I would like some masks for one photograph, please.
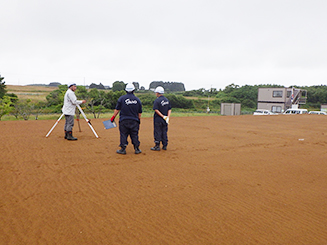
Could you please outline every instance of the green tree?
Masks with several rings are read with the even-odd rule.
[[[112,90],[113,92],[120,91],[124,90],[126,86],[124,82],[120,81],[117,81],[113,83]]]
[[[169,100],[172,107],[174,108],[191,109],[195,108],[193,100],[187,99],[180,95],[177,96],[173,94],[166,94],[167,99]]]
[[[87,104],[86,105],[88,110],[90,110],[93,114],[94,118],[97,118],[96,114],[98,115],[98,119],[101,113],[105,108],[104,106],[106,102],[106,94],[103,90],[99,91],[98,89],[94,88],[88,92]]]
[[[62,106],[63,104],[64,96],[68,88],[67,85],[59,85],[57,89],[53,91],[48,95],[46,97],[48,107],[49,106],[57,105]]]
[[[46,107],[46,102],[42,101],[37,101],[39,102],[32,103],[31,106],[32,114],[35,116],[35,120],[38,120],[38,116],[43,112]]]
[[[217,92],[216,98],[218,98],[219,99],[221,103],[241,103],[242,107],[251,108],[256,108],[257,102],[258,91],[258,87],[262,87],[260,86],[253,86],[247,85],[240,87],[239,85],[233,84],[229,84],[231,85],[226,86],[224,90]]]
[[[14,107],[11,114],[15,116],[16,119],[20,118],[20,117],[24,119],[24,120],[28,120],[32,112],[33,106],[33,104],[30,99],[29,99],[22,101],[23,100],[19,100],[16,104],[15,102]]]
[[[91,89],[93,88],[100,89],[105,89],[104,85],[101,83],[98,85],[94,83],[90,83],[92,84],[88,87]]]
[[[3,98],[0,98],[0,121],[2,117],[3,116],[10,113],[13,109],[13,107],[11,107],[12,103],[10,99],[11,98],[7,96],[3,96]]]
[[[75,92],[75,94],[78,100],[88,100],[89,96],[87,89],[83,86],[77,86],[77,88]],[[64,94],[65,94],[67,89],[66,89]]]
[[[242,107],[255,108],[256,108],[258,92],[258,86],[254,86],[247,85],[240,87],[239,87],[233,90],[230,94],[231,97],[233,97],[239,101],[242,105]]]
[[[198,97],[205,96],[205,89],[203,88],[199,88],[201,89],[195,90],[187,91],[183,93],[183,96],[192,97]]]
[[[177,82],[170,82],[156,81],[152,81],[149,86],[149,90],[154,90],[156,87],[161,86],[165,89],[165,92],[175,92],[179,91],[183,92],[185,91],[185,87],[183,83]]]
[[[8,96],[13,104],[15,104],[18,100],[18,96],[16,94],[12,93],[6,93],[6,96]]]
[[[68,88],[67,85],[59,85],[57,89],[53,91],[46,97],[47,103],[47,107],[50,107],[49,110],[53,112],[61,112],[61,109],[63,105],[64,100],[64,96]],[[78,100],[87,99],[88,93],[85,87],[83,86],[77,86],[77,88],[75,92],[75,94]]]
[[[310,106],[318,109],[319,107],[320,109],[321,104],[327,104],[327,86],[325,85],[320,85],[322,86],[317,86],[303,87],[301,88],[307,90],[307,100],[308,106]]]
[[[135,91],[137,91],[141,88],[140,87],[138,82],[133,82],[134,88],[135,86]]]
[[[4,82],[4,77],[1,77],[1,74],[0,77],[0,98],[3,98],[6,93],[7,93],[6,89],[5,80]]]
[[[225,87],[225,90],[224,88],[223,92],[229,94],[227,93],[232,93],[235,89],[239,88],[239,85],[236,85],[233,83]]]
[[[155,93],[151,92],[152,93],[147,93],[138,95],[138,97],[141,101],[143,107],[146,108],[150,109],[151,108],[152,110],[153,104],[156,98]]]
[[[106,100],[105,107],[109,109],[114,109],[120,96],[124,95],[125,94],[127,93],[123,90],[120,91],[115,91],[117,92],[109,91],[105,96]]]

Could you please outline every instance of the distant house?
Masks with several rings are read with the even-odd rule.
[[[266,109],[276,113],[281,113],[286,110],[290,108],[299,107],[299,105],[306,103],[307,95],[307,91],[305,90],[294,88],[258,88],[258,98],[257,109]]]

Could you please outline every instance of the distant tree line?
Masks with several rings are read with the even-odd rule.
[[[83,99],[88,102],[83,105],[87,111],[92,113],[96,119],[100,114],[105,112],[109,110],[113,110],[115,107],[119,97],[126,93],[124,89],[114,91],[114,89],[109,91],[99,90],[95,88],[88,90],[83,86],[77,86],[77,89],[75,93],[78,99]],[[64,95],[67,89],[67,85],[60,85],[58,89],[53,91],[46,97],[47,101],[47,105],[48,109],[54,112],[60,112],[63,105],[63,101]],[[184,96],[180,95],[170,94],[165,94],[167,98],[171,101],[172,106],[175,108],[179,108],[188,109],[195,108],[193,100],[187,100]],[[145,109],[152,110],[153,103],[156,98],[155,94],[152,91],[147,93],[142,93],[137,95],[140,99],[144,108]],[[118,82],[112,87],[118,86],[122,86],[122,82]]]
[[[98,85],[94,83],[90,83],[92,84],[88,87],[91,89],[93,88],[100,89],[105,89],[105,86],[101,83]]]
[[[149,86],[149,90],[151,90],[153,91],[156,87],[161,86],[165,89],[166,92],[183,92],[185,91],[185,87],[183,83],[175,82],[170,82],[156,81],[152,81]],[[125,90],[124,89],[126,84],[122,81],[115,81],[112,86],[112,90],[115,91]],[[89,87],[90,88],[105,89],[105,88],[101,83],[98,85],[92,83]],[[136,91],[141,90],[145,90],[144,86],[140,88],[140,86],[138,82],[132,82],[135,87]]]
[[[258,88],[272,88],[285,87],[285,86],[273,84],[248,85],[240,86],[232,83],[223,89],[218,90],[214,88],[207,90],[203,88],[196,90],[187,91],[183,93],[183,96],[188,97],[206,97],[215,98],[219,104],[222,103],[241,103],[243,108],[256,109],[257,104],[258,92]],[[307,103],[301,107],[305,108],[311,108],[316,110],[320,109],[321,104],[327,104],[327,85],[313,86],[293,86],[307,91]]]
[[[297,87],[299,88],[307,90],[307,103],[303,106],[310,107],[320,109],[322,103],[323,104],[327,104],[327,85],[321,85],[319,86],[311,86]]]
[[[18,97],[14,94],[7,94],[4,78],[0,76],[0,120],[3,115],[9,114],[13,115],[17,119],[21,118],[27,121],[31,115],[34,115],[36,120],[41,113],[45,114],[52,113],[61,113],[61,109],[63,104],[64,95],[68,89],[67,85],[58,85],[58,83],[52,83],[51,86],[56,86],[59,88],[49,93],[45,101],[33,102],[29,99],[25,100],[18,100]],[[125,94],[125,83],[121,81],[114,82],[111,90],[103,90],[104,86],[102,84],[98,85],[93,84],[88,90],[83,86],[77,86],[78,88],[75,93],[78,99],[84,99],[88,102],[83,105],[85,111],[93,114],[94,118],[98,118],[101,113],[114,109],[118,99],[121,95]],[[133,81],[136,91],[144,91],[140,95],[141,101],[145,110],[152,110],[153,103],[156,98],[153,91],[146,91],[143,87],[139,88],[139,83]],[[173,108],[190,109],[194,109],[195,107],[192,100],[188,100],[181,95],[167,94],[167,96],[171,101]]]
[[[185,91],[185,87],[183,83],[177,82],[170,82],[156,81],[152,81],[149,86],[149,90],[153,90],[158,86],[162,86],[165,90],[167,92],[183,92]],[[92,83],[88,86],[86,86],[87,88],[91,89],[93,88],[106,90],[104,89],[112,89],[113,91],[117,91],[124,90],[126,84],[122,81],[115,81],[112,86],[112,88],[108,86],[105,86],[101,83],[98,84]],[[47,85],[45,84],[31,84],[28,86],[41,86],[58,87],[63,84],[57,82],[52,82]],[[142,86],[141,88],[138,82],[131,82],[135,85],[136,91],[140,90],[144,90],[146,89]]]
[[[138,83],[134,81],[134,85],[137,91],[137,95],[141,101],[145,111],[152,111],[153,103],[156,97],[152,90],[159,86],[165,87],[165,95],[170,101],[174,110],[185,111],[205,111],[209,105],[211,112],[220,112],[220,103],[241,103],[242,110],[253,111],[257,108],[258,88],[266,87],[275,88],[285,86],[273,84],[250,85],[240,86],[233,83],[220,90],[213,88],[207,90],[203,88],[195,90],[185,91],[184,84],[180,83],[160,82],[152,82],[150,85],[150,91],[140,88]],[[7,93],[4,78],[0,76],[0,121],[3,115],[10,114],[16,117],[17,119],[22,118],[27,121],[32,114],[37,119],[40,114],[55,113],[61,113],[64,95],[68,88],[67,85],[59,85],[57,89],[49,93],[45,101],[33,102],[30,100],[19,100],[17,95]],[[97,86],[87,89],[83,86],[78,86],[76,93],[77,99],[84,99],[88,102],[82,106],[85,111],[93,114],[94,118],[98,118],[100,114],[114,109],[118,99],[121,95],[125,94],[125,83],[121,81],[114,82],[111,90],[103,89],[103,85],[99,87]],[[307,91],[307,103],[301,107],[319,111],[321,104],[327,104],[327,85],[321,85],[319,86],[293,86]]]

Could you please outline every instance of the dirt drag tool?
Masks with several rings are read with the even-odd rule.
[[[96,137],[96,138],[100,138],[99,137],[95,131],[92,125],[91,124],[90,120],[87,119],[86,116],[83,111],[79,105],[77,105],[77,107],[81,113],[88,124],[92,131]],[[53,130],[57,125],[61,119],[64,115],[65,114],[62,114],[51,129],[50,130],[46,136],[47,138]]]

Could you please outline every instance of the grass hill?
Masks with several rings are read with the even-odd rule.
[[[13,93],[17,95],[19,99],[23,100],[27,99],[31,99],[33,102],[42,101],[46,101],[46,96],[52,91],[57,89],[57,87],[39,86],[28,86],[10,85],[6,85],[6,89],[8,93]]]

